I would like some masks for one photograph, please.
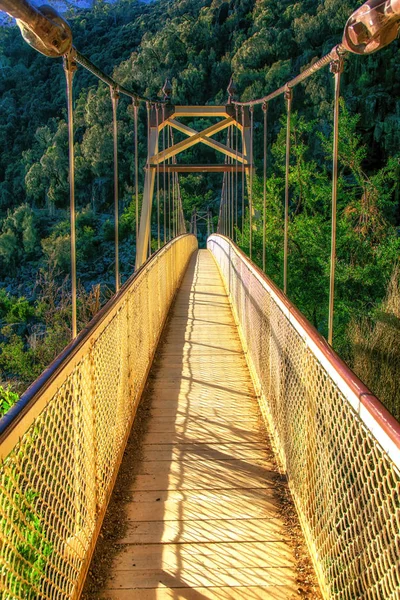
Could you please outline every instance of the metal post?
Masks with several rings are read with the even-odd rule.
[[[160,216],[160,166],[158,162],[156,167],[157,171],[157,249],[160,250]],[[158,131],[159,128],[159,104],[155,105],[156,121],[156,125]]]
[[[245,177],[244,160],[242,163],[242,224],[241,231],[243,237],[244,231],[244,215],[245,193]],[[245,128],[245,115],[244,108],[242,105],[241,109],[242,125],[242,154],[244,155],[249,151],[245,146],[244,140],[245,140],[244,134]]]
[[[164,230],[163,239],[165,245],[167,242],[167,219],[166,196],[166,162],[164,158],[163,163],[163,222]],[[163,152],[165,152],[166,148],[165,125],[162,131]],[[162,107],[162,118],[163,124],[165,121],[165,104]]]
[[[288,246],[288,236],[289,214],[289,178],[290,156],[291,121],[291,112],[293,92],[291,88],[287,88],[285,92],[285,98],[287,102],[287,120],[286,143],[286,164],[285,187],[285,211],[284,234],[284,279],[283,283],[284,293],[287,294]]]
[[[172,226],[173,238],[177,237],[176,236],[176,200],[175,179],[175,174],[173,171],[172,176]]]
[[[137,249],[137,246],[139,234],[139,198],[138,175],[138,113],[139,103],[138,99],[133,99],[134,121],[134,126],[135,130],[134,133],[135,163],[135,202],[136,224],[136,239],[135,241]]]
[[[148,146],[148,154],[145,175],[143,198],[140,221],[139,236],[137,245],[136,260],[136,270],[146,261],[151,238],[151,228],[152,206],[155,181],[156,170],[150,167],[152,158],[158,151],[158,141],[159,137],[157,127],[149,127],[150,131]]]
[[[230,229],[231,207],[231,196],[230,175],[229,171],[226,175],[226,233],[227,237],[230,237]],[[231,128],[228,128],[227,141],[227,146],[230,147],[230,138]],[[228,155],[225,159],[225,164],[230,164],[230,158]]]
[[[263,267],[263,271],[266,272],[266,186],[267,164],[267,120],[268,104],[264,102],[262,107],[264,115],[264,141],[263,156],[264,160],[263,167],[263,250],[262,257]]]
[[[168,172],[168,204],[169,226],[169,240],[171,240],[173,236],[172,232],[171,209],[171,174],[169,170]],[[169,125],[168,127],[167,133],[168,137],[168,147],[172,144],[171,139],[171,128]],[[171,158],[168,158],[168,164],[172,163],[171,162]]]
[[[235,195],[235,224],[236,230],[234,227],[235,237],[235,241],[237,241],[238,214],[238,124],[238,108],[239,107],[235,106],[235,115],[236,125],[235,129],[236,143],[236,167],[235,172],[236,176]]]
[[[146,102],[147,120],[147,137],[148,157],[150,156],[150,132],[151,106],[150,102]],[[152,232],[151,223],[152,207],[151,205],[150,214],[149,230],[148,245],[148,257],[151,257],[152,253],[151,238]],[[154,182],[154,174],[153,176],[153,183],[150,201],[152,205],[153,200]],[[148,158],[147,168],[150,169],[150,161]]]
[[[234,175],[234,171],[233,168],[230,174],[231,182],[231,226],[230,224],[231,232],[231,239],[234,240],[234,228],[235,206],[235,196]],[[231,128],[231,144],[232,150],[234,147],[234,135],[235,133],[233,125]],[[231,156],[231,164],[233,165],[235,160]]]
[[[336,232],[337,210],[337,192],[338,170],[338,147],[339,135],[340,85],[341,75],[343,68],[343,58],[339,56],[337,61],[331,62],[331,71],[334,75],[335,83],[334,110],[334,125],[333,132],[334,136],[333,143],[333,163],[332,186],[332,214],[331,237],[330,277],[329,307],[328,324],[328,343],[332,346],[333,336],[334,295],[335,279],[336,253]]]
[[[254,122],[254,108],[252,105],[249,107],[251,124],[250,127],[250,178],[249,195],[249,255],[251,261],[252,259],[252,236],[253,214],[253,156],[254,152],[253,150]]]
[[[70,54],[65,55],[63,64],[66,77],[66,85],[68,118],[69,154],[69,174],[70,196],[70,236],[71,258],[71,278],[72,310],[72,340],[77,336],[77,292],[76,259],[76,232],[75,209],[75,173],[74,150],[74,136],[73,113],[73,78],[77,68],[76,63]]]
[[[116,292],[118,292],[120,287],[119,260],[119,213],[118,180],[118,136],[117,115],[117,111],[119,96],[118,89],[111,87],[110,90],[111,94],[113,118],[113,135],[114,157],[114,211],[115,255],[115,282]]]

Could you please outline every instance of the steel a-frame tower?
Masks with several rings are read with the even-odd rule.
[[[167,172],[193,173],[198,172],[229,172],[237,169],[236,163],[204,164],[172,164],[167,161],[195,145],[201,143],[214,149],[238,163],[248,171],[252,166],[250,162],[250,126],[249,109],[245,106],[238,116],[237,110],[233,104],[217,106],[175,106],[170,103],[163,106],[161,120],[155,107],[151,107],[150,116],[148,155],[145,176],[144,190],[136,257],[136,270],[147,260],[156,170],[159,166]],[[211,138],[212,136],[232,126],[236,127],[241,134],[242,146],[242,153]],[[187,135],[187,139],[172,145],[164,150],[159,150],[160,132],[168,126]],[[201,131],[197,131],[178,120],[185,117],[200,118],[220,118],[221,120]]]

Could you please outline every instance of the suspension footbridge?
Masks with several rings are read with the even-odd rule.
[[[337,164],[340,79],[345,53],[369,54],[395,38],[400,8],[396,2],[368,2],[350,18],[342,44],[276,91],[260,99],[239,103],[231,85],[226,106],[173,106],[170,85],[164,85],[164,102],[143,98],[108,77],[73,47],[70,27],[50,9],[36,9],[25,2],[0,1],[0,6],[17,18],[28,42],[48,56],[64,56],[69,116],[72,312],[72,341],[1,421],[0,564],[0,596],[5,599],[71,599],[80,598],[121,463],[129,471],[120,505],[122,527],[114,533],[112,567],[103,587],[84,590],[88,598],[192,599],[292,598],[298,594],[299,571],[282,514],[278,488],[286,478],[321,592],[324,598],[396,600],[400,593],[399,546],[400,425],[332,349],[335,269]],[[326,341],[286,296],[288,281],[288,230],[291,105],[294,88],[329,64],[335,81],[329,334]],[[73,95],[73,75],[79,64],[110,86],[114,128],[115,294],[82,332],[76,327],[76,284]],[[265,182],[268,102],[283,96],[287,111],[284,265],[284,290],[279,289],[252,261],[252,202],[254,166],[254,106],[263,108]],[[147,106],[148,149],[134,274],[121,286],[119,272],[118,235],[118,133],[116,118],[119,94],[127,94],[133,101],[136,182],[135,191],[138,200],[138,111],[143,101]],[[217,233],[212,233],[211,215],[192,214],[191,233],[187,233],[179,187],[179,172],[222,172],[223,184]],[[205,144],[224,156],[224,163],[201,165],[177,162],[177,156],[197,143]],[[147,428],[141,437],[141,449],[127,443],[140,401],[148,408]],[[249,257],[233,241],[243,218],[245,201],[251,218]],[[208,223],[207,249],[199,250],[195,234],[200,217]],[[199,131],[183,123],[186,117],[219,119],[214,124]],[[226,144],[212,138],[216,133],[226,130]],[[173,129],[185,137],[175,144]],[[157,251],[152,251],[151,236],[156,239]]]
[[[274,464],[272,451],[260,422],[258,407],[254,389],[221,275],[210,250],[194,250],[173,304],[149,378],[150,382],[145,397],[149,406],[149,421],[142,445],[142,459],[139,464],[135,447],[125,455],[126,473],[123,483],[125,503],[118,507],[118,521],[126,525],[113,541],[119,546],[105,585],[87,595],[92,598],[162,598],[179,597],[179,589],[192,588],[193,597],[212,598],[286,598],[296,595],[298,587],[294,553],[287,540],[276,490],[280,476]],[[92,568],[99,570],[105,566],[95,558]]]

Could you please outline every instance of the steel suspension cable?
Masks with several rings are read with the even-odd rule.
[[[78,51],[74,46],[72,49],[72,54],[76,61],[78,63],[100,80],[102,81],[111,87],[117,89],[119,93],[127,96],[134,100],[146,102],[152,102],[152,99],[142,96],[138,93],[130,90],[126,88],[120,84],[112,78],[104,73],[85,56]],[[158,100],[159,103],[163,101]]]
[[[157,249],[160,249],[161,244],[160,243],[160,165],[157,161],[156,173],[157,197]],[[157,133],[159,130],[159,104],[157,104],[155,108],[156,114],[156,121]],[[156,151],[158,152],[159,148],[157,143],[157,147]]]
[[[110,88],[112,104],[113,122],[113,138],[114,160],[114,226],[115,248],[115,287],[117,293],[120,287],[119,258],[119,204],[118,181],[118,132],[117,113],[119,94],[116,88]]]
[[[230,234],[230,202],[231,196],[230,183],[230,179],[229,172],[226,172],[226,234],[229,238]],[[227,146],[230,147],[230,126],[227,131]],[[225,164],[230,164],[230,158],[228,155],[225,159]]]
[[[223,178],[223,182],[221,192],[220,213],[220,230],[223,235],[225,233],[224,228],[224,221],[225,205],[224,201],[225,189],[225,174],[224,172]]]
[[[286,149],[285,172],[285,200],[284,233],[284,270],[283,283],[284,293],[287,294],[287,283],[288,261],[288,239],[289,217],[289,186],[290,164],[290,154],[291,132],[291,116],[292,102],[293,92],[289,87],[285,93],[285,98],[287,102],[287,116],[286,139]]]
[[[231,222],[230,226],[231,232],[231,239],[234,240],[234,230],[235,200],[234,177],[234,171],[232,167],[230,174],[231,185],[230,183],[231,191]],[[232,124],[231,129],[231,148],[234,149],[234,129]],[[234,158],[231,156],[231,163],[233,168]]]
[[[328,342],[331,346],[333,342],[333,327],[334,305],[335,272],[336,260],[336,232],[337,210],[337,194],[338,172],[338,155],[339,133],[340,89],[341,75],[343,68],[343,60],[339,56],[339,60],[333,61],[331,65],[331,71],[334,75],[335,83],[334,103],[333,154],[332,192],[332,214],[331,237],[330,277],[329,303],[328,326]]]
[[[221,223],[222,205],[222,188],[221,190],[221,200],[219,208],[218,220],[217,225],[217,233],[221,233]]]
[[[74,144],[73,98],[73,78],[77,68],[76,64],[71,54],[67,54],[64,58],[63,62],[66,79],[67,109],[68,115],[69,160],[69,177],[70,199],[70,237],[71,259],[71,277],[72,313],[71,317],[72,331],[72,339],[75,339],[77,335],[77,287],[76,264],[76,228],[75,205],[75,167]]]
[[[249,255],[251,261],[252,259],[252,238],[253,216],[253,158],[254,151],[253,147],[254,139],[254,108],[252,105],[249,107],[250,113],[250,174],[249,197]]]
[[[267,121],[268,103],[263,104],[264,129],[263,133],[264,137],[263,156],[263,253],[262,255],[263,271],[266,272],[266,188],[267,166]]]
[[[173,170],[171,173],[171,184],[172,206],[172,214],[171,222],[172,228],[172,238],[176,237],[176,185],[175,187],[176,181],[176,174]],[[170,126],[170,134],[171,146],[174,146],[174,141],[173,130]],[[171,164],[175,164],[176,160],[175,155],[171,159]]]
[[[241,227],[242,233],[242,237],[244,234],[244,219],[245,213],[244,215],[245,197],[245,167],[244,160],[242,160],[242,229]],[[244,155],[244,149],[245,149],[243,141],[244,139],[245,116],[244,111],[244,107],[241,107],[242,123],[242,152]],[[246,149],[247,153],[248,149]]]
[[[179,202],[180,212],[181,228],[180,232],[181,234],[186,233],[185,219],[184,216],[182,200],[181,192],[180,188],[179,177],[177,173],[178,188]]]
[[[178,173],[176,173],[176,190],[177,212],[177,235],[180,235],[182,231],[182,227],[181,208],[181,201],[179,185],[179,180]]]
[[[228,212],[227,191],[228,193],[227,186],[227,175],[225,172],[224,177],[223,197],[224,207],[224,235],[227,235],[227,230]]]
[[[163,210],[164,232],[164,244],[168,243],[167,242],[167,223],[166,200],[166,162],[164,158],[163,163]],[[163,134],[163,151],[165,154],[166,146],[165,125],[162,132]],[[165,104],[162,107],[162,112],[163,124],[165,121]]]
[[[146,168],[151,169],[149,160],[150,158],[150,121],[151,107],[150,102],[146,102],[147,118],[147,157],[148,155]],[[148,255],[150,258],[152,254],[151,241],[152,236],[151,217],[151,209],[150,211],[149,227],[148,250]],[[152,202],[152,199],[149,201]]]
[[[270,102],[273,99],[285,94],[288,88],[292,89],[293,88],[304,81],[313,74],[330,64],[332,61],[337,60],[339,55],[343,57],[347,54],[347,50],[342,44],[338,44],[326,55],[314,63],[309,67],[305,69],[298,75],[273,92],[260,98],[244,102],[236,101],[232,101],[235,105],[245,107],[260,105]]]
[[[168,207],[169,235],[169,240],[173,239],[172,238],[171,233],[171,173],[169,169],[168,172]],[[170,146],[171,126],[168,126],[168,149]],[[168,164],[170,164],[172,159],[168,158],[168,159]]]
[[[235,241],[237,241],[238,214],[238,128],[236,125],[235,129],[236,147],[236,154],[235,175],[235,179],[236,183],[235,188],[235,226],[234,230],[235,236]],[[239,107],[235,106],[235,115],[236,123],[238,123],[238,108]]]
[[[134,159],[135,181],[135,203],[136,225],[136,238],[135,243],[137,248],[138,239],[139,235],[139,193],[138,170],[138,113],[139,103],[137,99],[133,99],[134,125],[134,149],[135,155]]]
[[[175,178],[176,173],[172,171],[172,219],[173,237],[176,237],[176,184],[176,176]]]

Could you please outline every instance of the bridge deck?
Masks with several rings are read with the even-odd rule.
[[[143,439],[142,456],[124,490],[124,502],[120,508],[120,520],[125,523],[123,531],[114,541],[114,559],[105,586],[88,597],[124,600],[204,599],[249,600],[263,598],[286,599],[299,596],[294,556],[287,542],[275,488],[277,477],[268,440],[260,420],[252,383],[224,287],[212,255],[204,249],[193,257],[179,291],[150,376],[150,384],[147,394],[151,404],[148,427]],[[136,454],[126,456],[126,462],[138,463]]]

